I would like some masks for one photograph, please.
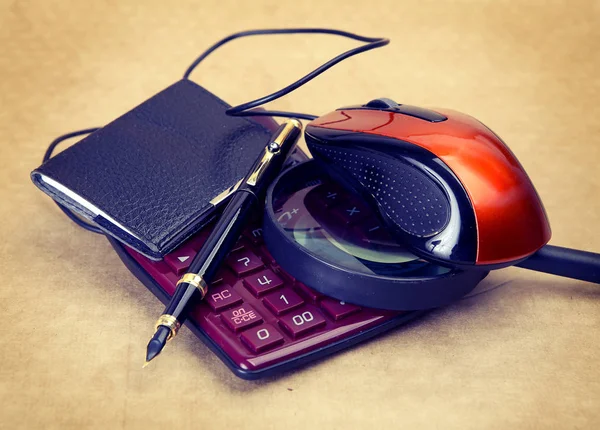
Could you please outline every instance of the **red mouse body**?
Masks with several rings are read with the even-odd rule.
[[[450,265],[490,267],[501,267],[513,264],[533,254],[549,241],[551,233],[545,210],[531,181],[514,155],[499,137],[483,124],[470,116],[449,110],[430,110],[398,104],[388,99],[377,99],[365,105],[339,109],[312,121],[306,128],[307,143],[314,157],[332,167],[342,179],[363,194],[367,194],[379,208],[383,218],[424,257]],[[417,188],[406,187],[412,181],[417,181]],[[399,217],[397,211],[409,210]],[[398,191],[401,182],[403,189]]]

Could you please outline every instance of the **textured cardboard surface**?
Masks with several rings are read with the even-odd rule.
[[[600,252],[600,74],[600,4],[596,1],[460,1],[294,2],[33,1],[1,1],[0,7],[0,295],[4,314],[0,340],[0,428],[171,428],[226,429],[388,428],[499,429],[568,428],[589,429],[600,428],[600,290],[597,286],[511,268],[490,275],[478,290],[493,290],[436,311],[423,320],[304,369],[270,380],[249,383],[236,378],[186,329],[152,366],[142,371],[144,348],[162,306],[123,266],[104,238],[82,231],[66,219],[53,203],[30,183],[29,172],[38,165],[49,140],[64,132],[106,123],[178,79],[194,56],[226,33],[257,27],[328,26],[392,38],[391,46],[347,61],[273,107],[319,113],[384,95],[408,104],[448,107],[472,114],[503,137],[528,171],[546,207],[553,229],[552,243]],[[197,70],[194,79],[231,103],[247,101],[282,86],[353,43],[336,37],[249,38],[224,47]]]

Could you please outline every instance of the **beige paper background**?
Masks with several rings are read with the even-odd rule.
[[[600,251],[600,5],[598,1],[342,1],[167,1],[0,1],[0,294],[3,314],[0,338],[0,428],[62,428],[284,429],[424,428],[457,429],[600,429],[600,289],[593,285],[512,268],[493,273],[479,288],[485,290],[505,282],[505,286],[437,311],[417,323],[303,369],[274,379],[251,383],[236,378],[186,329],[153,366],[142,371],[144,348],[162,306],[123,266],[105,239],[78,229],[29,181],[29,171],[37,166],[49,141],[63,132],[104,124],[178,79],[194,56],[221,37],[237,30],[264,27],[326,26],[391,37],[392,45],[348,61],[272,106],[318,113],[381,96],[416,105],[449,107],[472,114],[500,134],[525,166],[543,199],[552,224],[554,244]],[[281,87],[354,43],[339,38],[289,36],[246,39],[224,47],[199,68],[192,78],[231,103],[240,103]]]

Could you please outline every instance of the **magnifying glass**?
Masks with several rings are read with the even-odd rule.
[[[487,275],[486,271],[466,271],[444,267],[421,259],[411,253],[391,236],[375,214],[360,197],[348,191],[331,179],[315,161],[309,160],[282,173],[271,185],[267,194],[263,230],[264,238],[268,249],[281,267],[297,279],[313,289],[339,300],[367,307],[394,310],[408,310],[427,309],[442,306],[458,299],[468,293]]]

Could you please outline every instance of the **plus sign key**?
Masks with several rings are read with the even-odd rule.
[[[299,212],[300,212],[299,208],[293,207],[285,207],[283,208],[288,210],[283,210],[283,209],[276,212],[276,218],[279,224],[284,228],[287,224],[289,222],[298,216]]]

